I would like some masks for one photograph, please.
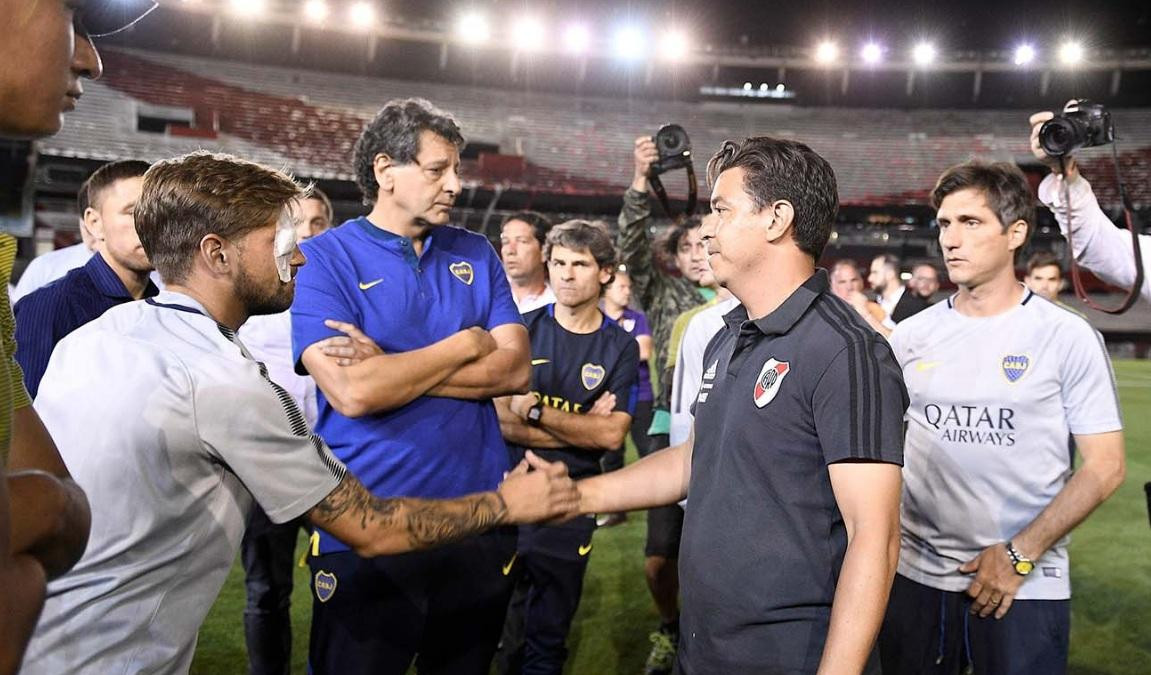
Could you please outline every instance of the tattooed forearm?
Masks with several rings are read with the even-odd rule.
[[[449,500],[431,500],[412,498],[379,498],[373,495],[352,475],[348,474],[334,491],[312,509],[309,516],[314,523],[360,551],[394,552],[426,548],[451,542],[482,532],[504,522],[507,516],[507,506],[499,492],[482,493]]]

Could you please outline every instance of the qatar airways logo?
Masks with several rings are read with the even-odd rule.
[[[927,404],[924,408],[924,416],[927,424],[940,432],[940,439],[948,442],[992,445],[1006,447],[1015,446],[1015,427],[1013,421],[1015,412],[1012,408],[965,405],[947,405]]]

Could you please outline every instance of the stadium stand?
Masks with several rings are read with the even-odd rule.
[[[470,140],[499,148],[500,155],[521,157],[517,162],[481,155],[466,167],[467,179],[486,185],[559,194],[615,194],[630,181],[630,149],[634,136],[674,120],[691,133],[701,172],[704,160],[724,139],[765,133],[804,141],[826,157],[837,171],[843,204],[863,206],[923,205],[933,180],[946,166],[974,157],[1033,163],[1026,141],[1026,112],[1015,110],[872,110],[703,102],[674,102],[580,97],[381,79],[247,64],[136,50],[106,51],[107,77],[87,87],[98,104],[83,106],[62,133],[41,145],[43,155],[97,159],[136,157],[153,160],[201,147],[231,152],[312,178],[349,179],[350,150],[361,126],[387,99],[422,95],[458,115]],[[1113,110],[1120,139],[1120,160],[1137,209],[1151,205],[1151,109]],[[1103,203],[1118,202],[1108,147],[1081,153]],[[192,111],[193,122],[176,124],[159,133],[139,130],[141,109]],[[669,177],[669,193],[682,194],[687,190],[681,174]]]

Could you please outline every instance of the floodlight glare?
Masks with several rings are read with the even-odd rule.
[[[690,43],[686,35],[683,31],[674,29],[664,34],[661,40],[661,55],[666,59],[676,61],[684,59],[690,53]]]
[[[862,49],[861,54],[863,61],[868,64],[877,64],[882,60],[883,54],[882,49],[877,43],[868,43]]]
[[[1061,62],[1067,65],[1075,65],[1082,61],[1084,56],[1084,50],[1081,44],[1072,41],[1064,43],[1060,48],[1059,53]]]
[[[934,46],[925,42],[917,44],[913,49],[912,56],[914,63],[920,66],[925,66],[930,64],[935,60],[936,52]]]
[[[614,40],[614,50],[617,56],[626,60],[632,60],[640,58],[644,52],[644,37],[642,32],[638,28],[631,26],[625,26],[616,32]]]
[[[564,36],[564,46],[566,51],[573,54],[583,54],[587,52],[591,42],[591,38],[590,33],[586,26],[577,24],[569,26],[565,31]]]
[[[474,45],[487,42],[491,36],[490,28],[486,16],[474,11],[470,11],[461,15],[456,24],[456,35],[463,42]]]
[[[251,17],[264,12],[266,8],[266,0],[232,0],[230,4],[233,12],[242,16]]]
[[[322,22],[328,17],[330,10],[325,0],[308,0],[304,7],[304,13],[306,18],[310,21],[317,23]]]
[[[837,60],[839,53],[838,47],[835,43],[828,41],[823,41],[817,47],[815,53],[815,59],[818,63],[825,64],[829,64],[833,63]]]
[[[544,28],[542,22],[534,17],[522,17],[515,22],[512,33],[513,43],[513,49],[524,51],[536,51],[543,47],[544,39]]]
[[[353,27],[365,29],[371,26],[375,23],[375,9],[371,3],[366,1],[360,1],[351,5],[348,10],[348,17]]]
[[[767,83],[761,83],[759,88],[761,92],[766,92],[769,88]]]
[[[746,91],[750,91],[752,88],[752,83],[750,82],[745,82],[743,86],[743,90]]]
[[[1029,64],[1036,58],[1035,50],[1032,46],[1025,44],[1019,46],[1015,49],[1013,63],[1020,66]]]

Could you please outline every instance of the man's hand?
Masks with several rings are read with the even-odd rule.
[[[634,151],[635,172],[633,178],[632,189],[641,192],[646,192],[648,185],[648,177],[651,165],[659,159],[658,149],[651,136],[641,136],[636,139]]]
[[[329,319],[324,322],[327,327],[344,333],[345,337],[337,336],[328,338],[320,341],[316,344],[324,355],[333,358],[339,366],[349,366],[354,365],[374,356],[385,354],[383,350],[357,327],[351,323]]]
[[[539,399],[533,394],[520,394],[507,397],[505,397],[507,401],[509,410],[515,415],[522,419],[526,419],[528,410],[537,403]]]
[[[1043,124],[1056,116],[1050,111],[1042,111],[1031,115],[1029,121],[1031,127],[1030,144],[1032,152],[1036,159],[1048,167],[1056,174],[1061,173],[1060,160],[1047,154],[1040,144],[1039,139],[1039,131]],[[1078,176],[1077,164],[1071,156],[1063,156],[1063,164],[1066,169],[1066,180],[1072,180]]]
[[[615,394],[610,391],[606,391],[596,399],[591,408],[589,408],[586,414],[590,415],[605,416],[609,416],[615,411],[615,407],[617,403],[617,398]]]
[[[505,522],[516,524],[540,522],[576,512],[579,505],[579,493],[568,474],[567,467],[561,462],[550,463],[540,458],[531,451],[527,451],[524,460],[505,479],[497,490],[507,509]]]
[[[975,578],[967,590],[967,594],[973,599],[971,613],[985,618],[993,613],[996,619],[1001,619],[1009,611],[1015,596],[1026,577],[1016,573],[1007,552],[1005,544],[1000,543],[987,548],[975,558],[960,566],[959,571],[965,574],[976,573]]]

